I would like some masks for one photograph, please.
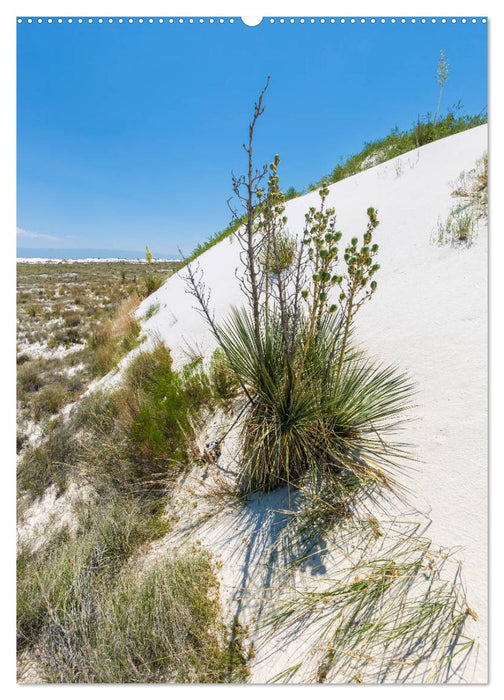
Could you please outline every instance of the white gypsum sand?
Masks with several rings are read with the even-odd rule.
[[[343,232],[342,244],[365,231],[367,207],[376,207],[380,224],[373,237],[379,246],[378,290],[357,316],[355,340],[373,357],[406,371],[418,387],[414,420],[405,426],[400,439],[414,445],[413,454],[418,460],[405,482],[411,493],[409,507],[396,503],[391,514],[376,513],[377,519],[416,518],[415,508],[432,521],[426,534],[435,545],[457,551],[455,557],[461,561],[468,603],[479,619],[467,618],[466,632],[478,642],[469,664],[449,679],[453,682],[483,682],[487,681],[487,228],[481,221],[474,244],[470,248],[439,247],[431,240],[439,218],[445,220],[454,202],[450,195],[460,171],[471,169],[487,148],[487,126],[482,126],[435,142],[331,185],[327,205],[336,208],[337,228]],[[200,467],[184,478],[175,497],[179,521],[172,532],[152,548],[161,557],[164,547],[184,546],[189,537],[200,541],[222,561],[222,602],[229,619],[239,613],[241,624],[249,624],[257,655],[251,662],[251,682],[267,682],[303,657],[316,641],[311,623],[301,628],[288,641],[280,635],[264,641],[264,631],[254,626],[262,608],[256,598],[261,596],[260,586],[269,582],[265,554],[277,525],[278,510],[286,506],[285,490],[251,498],[244,508],[214,508],[215,517],[194,527],[199,515],[204,516],[206,481]],[[123,368],[139,350],[150,347],[159,337],[170,348],[176,367],[181,367],[193,350],[208,358],[217,344],[189,293],[182,269],[140,305],[136,315],[140,321],[151,305],[159,305],[159,311],[141,325],[148,340],[119,363]],[[238,280],[241,268],[239,244],[231,237],[204,252],[192,266],[200,268],[217,322],[223,321],[231,306],[244,303]],[[289,230],[300,235],[308,207],[319,202],[317,191],[286,203]],[[239,446],[233,431],[223,446],[222,469],[229,469]],[[93,386],[117,383],[121,372],[115,372]],[[313,668],[299,677],[296,681],[313,679]],[[332,571],[328,553],[326,575]]]
[[[454,203],[451,193],[459,172],[470,170],[487,148],[487,126],[481,126],[417,149],[330,186],[329,206],[334,206],[344,241],[365,231],[367,207],[376,207],[380,224],[373,238],[380,246],[377,292],[356,318],[356,338],[370,354],[409,373],[418,388],[414,418],[401,435],[403,441],[415,445],[414,456],[419,460],[406,483],[412,493],[410,501],[433,520],[427,534],[436,545],[457,549],[457,556],[462,562],[468,602],[479,618],[476,623],[468,619],[468,631],[479,643],[476,668],[465,681],[480,682],[486,681],[487,597],[487,235],[485,223],[480,223],[474,244],[468,248],[439,247],[431,240],[439,218],[445,219]],[[183,364],[190,348],[209,356],[216,344],[205,321],[198,312],[196,300],[187,292],[183,269],[139,306],[138,317],[143,316],[151,304],[159,304],[161,310],[142,325],[145,332],[159,336],[171,350],[177,366]],[[210,304],[218,322],[224,318],[232,304],[244,303],[235,271],[240,271],[239,245],[230,237],[202,254],[197,261],[211,296]],[[208,526],[210,536],[203,541],[221,555],[230,593],[246,563],[250,569],[250,548],[240,547],[230,535],[230,521],[223,517],[220,525]],[[317,191],[286,203],[287,226],[294,234],[302,231],[305,211],[319,200]],[[266,670],[262,668],[251,680],[264,681],[289,666],[279,652]],[[258,566],[261,554],[260,546],[254,554]],[[250,535],[254,532],[254,517],[250,517]],[[262,498],[266,505],[274,496]]]

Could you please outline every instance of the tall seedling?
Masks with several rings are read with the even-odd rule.
[[[440,87],[438,101],[435,116],[433,122],[435,126],[438,117],[441,101],[443,89],[446,82],[448,78],[450,71],[450,67],[446,59],[444,50],[441,50],[440,55],[437,66],[436,76],[436,80]]]

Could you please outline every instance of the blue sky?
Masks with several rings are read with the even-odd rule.
[[[185,254],[231,220],[226,201],[231,194],[231,171],[244,172],[246,156],[242,148],[253,104],[269,73],[272,77],[256,138],[257,164],[269,161],[276,152],[281,155],[281,183],[300,189],[332,170],[340,158],[360,150],[364,142],[386,135],[393,127],[406,128],[422,113],[435,111],[438,93],[435,72],[440,49],[444,49],[452,70],[443,94],[442,111],[461,99],[466,113],[478,113],[487,105],[487,27],[483,24],[361,24],[271,24],[265,19],[258,28],[245,27],[238,18],[233,24],[124,23],[18,23],[17,105],[18,153],[18,246],[29,247],[142,250],[146,243],[158,254],[175,253],[180,245]]]

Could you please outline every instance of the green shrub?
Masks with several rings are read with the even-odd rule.
[[[236,375],[230,368],[223,351],[219,348],[213,352],[209,372],[210,381],[212,385],[215,398],[222,404],[225,409],[229,409],[233,400],[236,398],[239,392],[239,383]]]
[[[148,468],[148,464],[161,459],[172,465],[179,465],[187,460],[193,436],[193,429],[191,419],[191,402],[185,389],[183,377],[172,370],[172,360],[169,350],[161,342],[150,352],[140,352],[131,363],[126,372],[124,387],[120,395],[121,409],[121,420],[127,435],[130,450],[134,460]]]

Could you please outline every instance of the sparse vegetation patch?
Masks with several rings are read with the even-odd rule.
[[[204,551],[195,549],[180,555],[171,554],[144,572],[128,563],[143,544],[166,533],[166,523],[143,511],[134,501],[109,494],[98,503],[83,506],[80,515],[80,528],[74,537],[63,531],[46,547],[33,553],[23,549],[18,556],[18,649],[35,647],[44,682],[63,683],[188,682],[229,682],[246,679],[247,671],[243,657],[231,641],[222,620],[218,599],[218,584],[210,558]]]
[[[451,209],[445,221],[439,219],[436,231],[432,235],[438,245],[447,245],[465,247],[471,247],[476,237],[478,220],[488,218],[488,158],[486,153],[476,163],[475,167],[468,172],[462,172],[453,186],[452,196],[457,202]]]

